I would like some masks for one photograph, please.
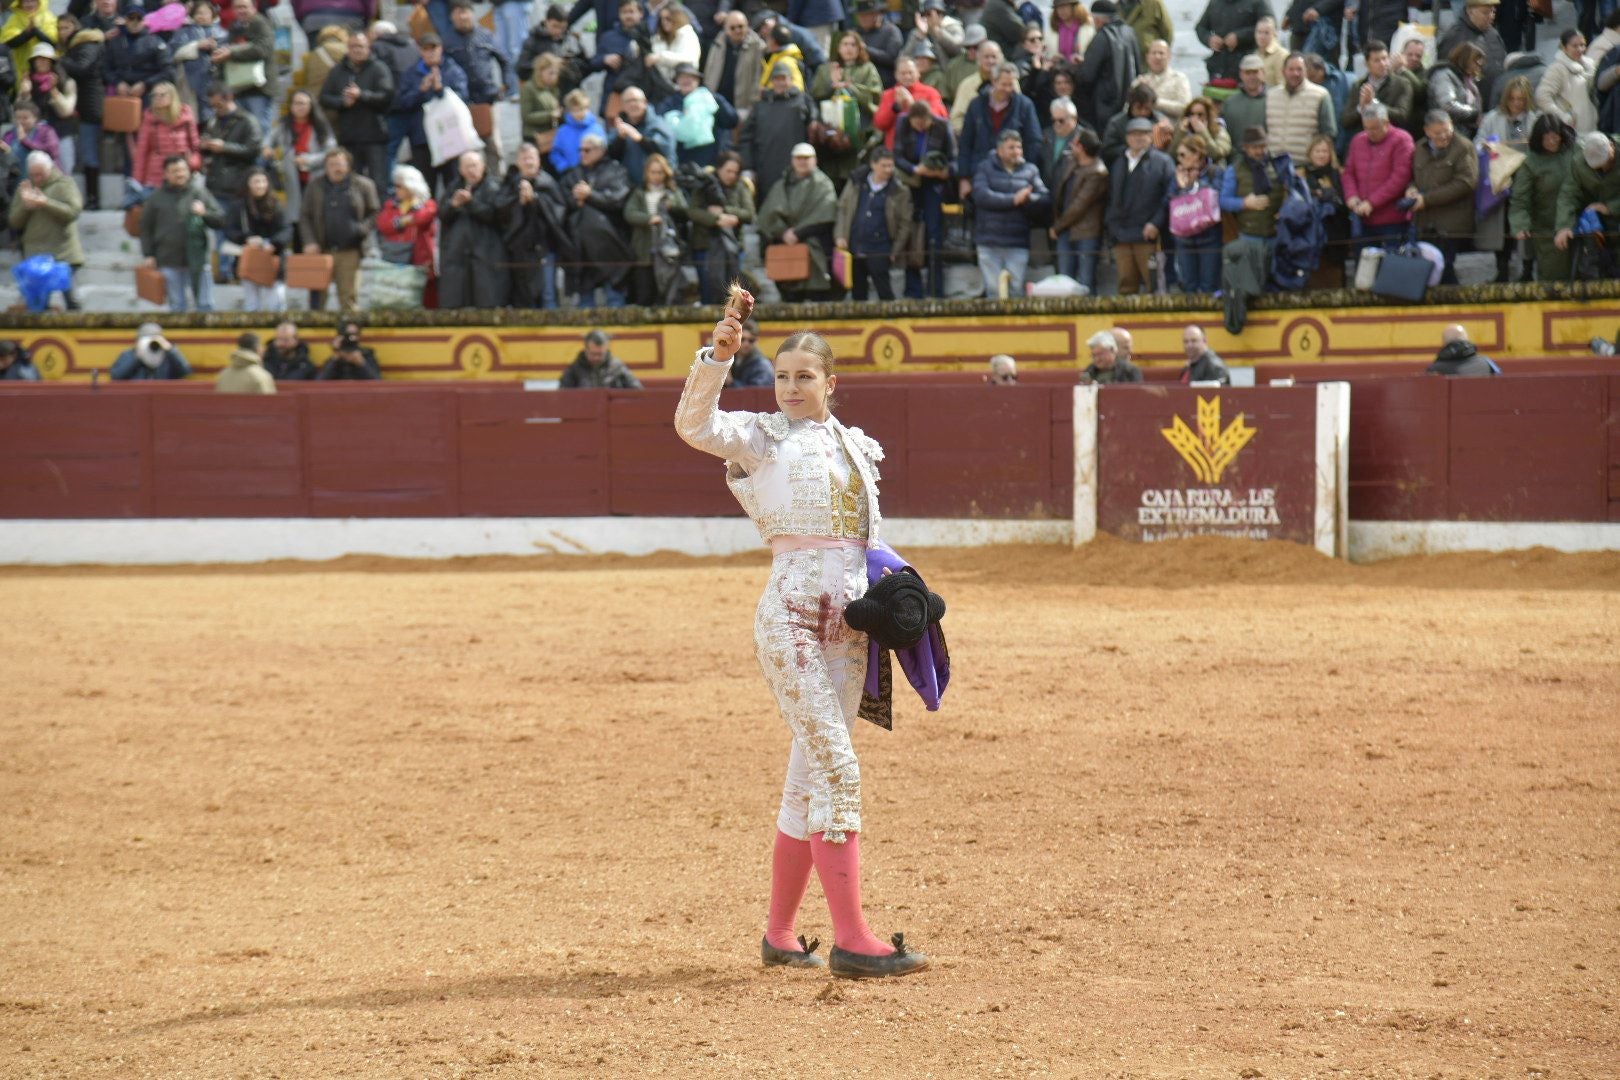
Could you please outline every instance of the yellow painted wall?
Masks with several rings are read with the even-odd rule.
[[[1592,336],[1613,337],[1620,322],[1620,298],[1590,301],[1528,301],[1518,303],[1255,311],[1240,337],[1228,336],[1213,314],[1170,311],[1104,315],[945,316],[820,322],[812,326],[830,339],[845,370],[876,371],[978,369],[994,353],[1004,352],[1035,368],[1083,367],[1090,360],[1084,342],[1096,330],[1122,325],[1134,334],[1137,360],[1150,364],[1182,364],[1181,329],[1192,316],[1206,327],[1212,347],[1231,364],[1413,361],[1433,358],[1445,325],[1460,321],[1483,352],[1500,360],[1583,355]],[[488,326],[372,327],[364,335],[378,355],[387,379],[554,379],[579,351],[583,330],[577,326]],[[105,370],[134,339],[132,329],[47,328],[10,330],[30,348],[47,379],[87,380],[95,369]],[[612,328],[614,352],[643,377],[684,376],[695,350],[707,339],[708,323],[666,323]],[[173,328],[168,334],[201,374],[222,368],[242,327]],[[317,364],[330,354],[331,329],[310,327],[302,333]],[[766,324],[761,327],[766,352],[800,324]],[[255,327],[267,342],[274,326]]]

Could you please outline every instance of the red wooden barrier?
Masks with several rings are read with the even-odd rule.
[[[671,425],[677,390],[524,392],[517,385],[420,384],[297,387],[296,392],[261,398],[220,395],[203,385],[0,385],[0,518],[79,518],[227,516],[712,516],[741,512],[723,485],[720,463],[681,444]],[[1352,383],[1350,516],[1363,520],[1620,520],[1620,374],[1584,374],[1458,381],[1416,376],[1358,379]],[[895,517],[1065,518],[1070,512],[1073,477],[1070,382],[1044,379],[1013,387],[877,376],[840,381],[840,417],[885,444],[881,491],[885,513]],[[726,392],[723,408],[770,410],[770,389]]]

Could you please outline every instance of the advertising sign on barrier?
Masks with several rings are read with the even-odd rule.
[[[1254,388],[1157,386],[1077,387],[1075,393],[1075,543],[1085,543],[1099,530],[1129,540],[1144,542],[1208,535],[1309,544],[1330,555],[1344,554],[1348,456],[1348,383],[1331,383],[1297,387]]]

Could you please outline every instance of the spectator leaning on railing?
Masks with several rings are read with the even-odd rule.
[[[1043,220],[1050,208],[1050,195],[1035,164],[1024,159],[1023,141],[1018,131],[1009,127],[1001,131],[994,156],[983,160],[973,178],[978,260],[986,296],[1022,297],[1028,264],[1031,227],[1038,221]]]

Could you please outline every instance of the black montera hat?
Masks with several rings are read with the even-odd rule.
[[[852,629],[870,634],[884,649],[901,650],[911,647],[923,638],[929,625],[943,618],[946,608],[944,600],[937,594],[930,592],[916,574],[908,569],[884,575],[862,598],[849,603],[844,613],[845,621]]]

